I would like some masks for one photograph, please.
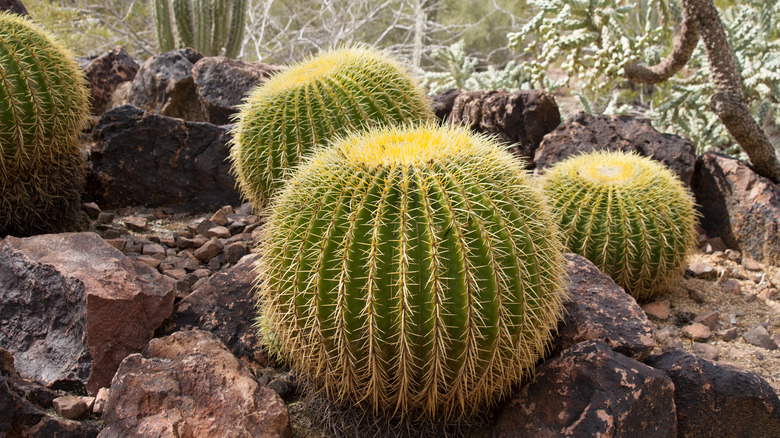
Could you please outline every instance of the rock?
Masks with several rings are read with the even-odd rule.
[[[717,364],[682,351],[672,351],[649,357],[645,363],[666,373],[672,380],[675,386],[674,399],[677,410],[677,431],[680,438],[716,437],[765,438],[780,436],[780,400],[770,385],[760,377],[755,374],[726,365]]]
[[[738,330],[735,326],[731,328],[727,329],[716,332],[716,335],[725,341],[731,341],[735,340],[738,336]]]
[[[166,251],[164,247],[160,244],[156,243],[148,243],[143,246],[141,254],[149,256],[155,258],[159,260],[163,260],[166,256]]]
[[[693,263],[687,268],[696,278],[705,279],[712,279],[716,278],[717,274],[714,267],[710,263],[703,262]]]
[[[560,113],[554,98],[550,93],[542,90],[523,90],[512,92],[500,91],[462,91],[455,97],[449,119],[452,123],[465,126],[476,132],[494,135],[509,146],[514,153],[530,162],[543,137],[560,124]]]
[[[133,205],[142,205],[149,207],[169,206],[185,212],[212,210],[226,204],[235,204],[240,201],[228,160],[228,127],[221,127],[206,123],[195,123],[149,113],[128,104],[113,109],[105,113],[93,130],[90,158],[91,166],[88,178],[88,189],[96,201],[105,208]]]
[[[435,116],[442,122],[447,120],[453,108],[456,99],[463,91],[455,87],[434,95],[431,98]]]
[[[218,226],[222,226],[224,227],[228,225],[228,212],[224,209],[217,210],[208,220]]]
[[[173,282],[143,263],[134,262],[93,233],[66,233],[35,236],[23,239],[8,236],[0,245],[0,277],[0,294],[6,294],[0,301],[3,311],[14,311],[14,317],[3,317],[2,344],[17,357],[17,368],[22,376],[54,385],[63,380],[86,386],[87,392],[92,395],[100,388],[108,386],[121,360],[127,355],[140,351],[152,337],[156,328],[171,314],[173,307]]]
[[[719,311],[708,311],[710,312],[705,312],[698,315],[695,317],[694,322],[703,324],[711,330],[713,330],[716,328],[719,321]]]
[[[131,436],[180,436],[203,437],[240,436],[269,437],[292,437],[287,409],[280,397],[273,391],[257,383],[252,376],[212,333],[197,330],[180,332],[165,337],[152,340],[142,354],[131,355],[123,361],[113,381],[102,418],[106,426],[99,435],[103,438],[115,438]]]
[[[759,325],[743,334],[743,339],[749,344],[770,350],[774,350],[778,348],[778,346],[772,338],[766,328],[762,325]]]
[[[209,238],[227,238],[231,237],[231,232],[225,227],[223,226],[211,227],[207,232]]]
[[[708,152],[698,157],[692,187],[702,216],[700,221],[703,228],[709,236],[720,236],[730,248],[739,248],[743,254],[743,258],[749,257],[762,262],[776,265],[780,264],[780,187],[769,180],[756,174],[747,163],[713,152]]]
[[[248,254],[248,252],[246,244],[242,242],[235,242],[228,245],[225,249],[225,263],[234,264],[238,262],[243,257]]]
[[[695,289],[690,289],[688,290],[689,298],[696,303],[701,304],[705,302],[706,301],[705,296],[703,292]]]
[[[712,332],[708,327],[703,324],[699,323],[694,323],[683,328],[682,333],[684,336],[693,340],[696,342],[705,342],[712,337]]]
[[[721,282],[721,289],[725,292],[734,295],[740,295],[742,291],[741,286],[738,281],[733,279],[729,279]]]
[[[565,302],[564,317],[558,327],[558,333],[553,342],[553,351],[563,350],[580,342],[593,339],[604,341],[614,350],[630,357],[641,358],[647,355],[655,344],[654,337],[654,326],[633,298],[629,295],[608,276],[600,271],[587,259],[575,254],[566,254],[569,298]]]
[[[213,238],[204,244],[193,253],[195,257],[202,262],[206,263],[214,258],[223,250],[224,246],[218,239]]]
[[[147,111],[170,117],[174,117],[194,121],[202,121],[206,120],[200,105],[192,75],[193,65],[204,56],[191,48],[173,50],[163,54],[149,58],[139,69],[129,91],[128,102]]]
[[[111,97],[120,83],[133,81],[139,69],[139,65],[122,46],[117,46],[111,50],[91,60],[84,70],[90,92],[91,111],[93,115],[100,115],[110,108]]]
[[[526,385],[500,411],[492,435],[498,438],[525,437],[676,437],[674,389],[671,379],[661,372],[611,350],[609,346],[599,341],[586,341],[571,347],[538,367],[533,381]]]
[[[96,394],[95,399],[92,410],[93,414],[100,415],[104,412],[104,408],[108,398],[109,392],[109,388],[100,388]]]
[[[577,153],[604,150],[634,152],[661,162],[680,177],[685,184],[690,184],[696,158],[694,145],[691,141],[672,134],[663,134],[656,131],[648,120],[634,118],[629,116],[593,115],[583,112],[579,112],[559,125],[555,130],[545,136],[534,156],[534,162],[536,169],[542,170]]]
[[[154,269],[158,269],[158,268],[161,263],[160,259],[150,256],[146,255],[142,255],[135,258],[136,261],[143,263],[149,266]]]
[[[122,219],[124,224],[128,230],[141,233],[146,231],[148,227],[148,219],[141,217],[126,217]]]
[[[255,255],[244,258],[233,267],[223,272],[216,273],[199,286],[195,286],[192,293],[178,303],[174,312],[165,328],[164,333],[169,334],[177,331],[197,329],[212,332],[239,358],[248,360],[263,366],[268,364],[266,353],[262,348],[254,324],[256,315],[254,294],[252,288],[257,274],[253,271]]]
[[[96,203],[92,202],[82,203],[81,207],[84,212],[92,219],[97,219],[101,211],[100,207]]]
[[[719,358],[719,353],[717,348],[709,344],[694,342],[691,348],[691,352],[705,359],[712,361],[717,361]]]
[[[97,218],[97,222],[100,224],[111,224],[114,220],[116,216],[116,214],[112,212],[100,212]]]
[[[82,397],[70,396],[62,396],[53,400],[53,406],[58,415],[64,418],[77,420],[84,416],[88,411],[88,405]]]
[[[760,271],[761,267],[756,260],[753,259],[748,257],[744,257],[742,261],[742,265],[746,270],[751,271]]]
[[[662,300],[649,303],[642,306],[642,310],[649,316],[659,319],[664,320],[668,319],[671,313],[671,305],[670,300]]]
[[[218,125],[231,123],[230,116],[237,112],[236,108],[248,94],[251,89],[263,82],[273,75],[285,69],[285,67],[260,63],[250,63],[226,57],[219,56],[202,58],[192,65],[192,76],[200,105],[205,116],[203,120]]]

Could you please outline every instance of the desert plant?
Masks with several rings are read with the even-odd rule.
[[[639,300],[651,298],[664,290],[682,271],[687,254],[695,242],[696,214],[692,197],[679,178],[660,163],[639,155],[620,152],[598,151],[572,157],[556,164],[543,176],[543,187],[550,200],[554,215],[563,233],[567,249],[587,258]]]
[[[427,96],[404,67],[379,52],[364,48],[346,48],[322,54],[304,61],[273,77],[251,92],[237,115],[231,149],[232,168],[243,194],[259,208],[264,207],[270,197],[284,181],[286,173],[317,145],[323,145],[335,137],[361,127],[424,121],[432,118],[432,110]]]
[[[0,234],[26,235],[64,230],[76,223],[79,204],[79,193],[84,181],[86,166],[79,144],[79,135],[88,118],[88,94],[83,76],[73,59],[73,54],[61,45],[56,39],[27,19],[7,12],[0,12],[0,194]]]
[[[258,283],[259,302],[264,304],[259,321],[265,336],[298,373],[321,387],[330,398],[409,419],[453,418],[471,414],[500,397],[531,371],[543,352],[561,314],[563,257],[558,234],[541,194],[520,163],[491,139],[469,133],[465,128],[426,126],[384,127],[351,134],[316,152],[291,178],[275,201],[261,246]]]
[[[154,0],[154,15],[158,39],[159,51],[166,52],[176,48],[191,47],[208,56],[224,55],[230,57],[236,57],[241,47],[245,22],[247,0]]]

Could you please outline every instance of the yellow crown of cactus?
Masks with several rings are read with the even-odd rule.
[[[522,169],[522,164],[491,140],[461,128],[427,126],[386,127],[354,133],[317,152],[301,166],[275,200],[260,248],[258,286],[259,302],[263,304],[258,321],[266,343],[309,380],[324,388],[326,394],[335,400],[412,419],[458,418],[474,413],[502,396],[531,370],[544,351],[562,311],[562,249],[556,229],[540,191]]]
[[[317,145],[324,145],[333,138],[353,130],[366,127],[427,121],[433,117],[429,99],[403,66],[379,52],[365,48],[347,48],[322,54],[294,66],[276,75],[252,91],[238,113],[231,148],[232,169],[237,178],[242,193],[258,208],[264,207],[274,192],[281,186],[289,171]]]
[[[86,167],[79,145],[79,135],[88,118],[88,94],[83,75],[75,64],[73,55],[52,36],[27,19],[8,12],[0,12],[0,195],[0,235],[25,235],[66,230],[75,224]]]
[[[567,249],[587,258],[639,300],[649,299],[664,291],[681,273],[687,255],[695,242],[695,226],[697,215],[691,195],[676,175],[659,162],[634,154],[619,152],[600,151],[575,156],[556,164],[543,176],[543,188],[550,199],[554,215],[563,233]]]

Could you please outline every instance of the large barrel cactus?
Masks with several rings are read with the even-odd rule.
[[[619,152],[600,151],[575,156],[556,164],[544,176],[543,188],[550,199],[554,214],[563,232],[567,249],[587,258],[639,300],[649,299],[664,291],[679,275],[684,267],[685,258],[695,242],[695,225],[697,217],[692,197],[679,178],[659,162],[634,154]]]
[[[261,247],[258,287],[262,309],[258,320],[266,342],[298,371],[336,401],[413,420],[460,418],[496,401],[531,370],[542,354],[562,312],[562,246],[540,191],[522,170],[522,164],[489,139],[471,134],[463,128],[424,126],[418,127],[386,127],[352,134],[319,151],[298,170],[275,200]]]
[[[401,65],[379,52],[364,48],[347,48],[321,54],[276,75],[252,92],[238,113],[231,151],[233,170],[243,194],[259,208],[264,207],[272,194],[280,187],[289,171],[317,145],[323,145],[335,137],[363,127],[426,121],[432,117],[432,111],[428,97]]]
[[[208,56],[222,55],[234,58],[239,54],[243,37],[247,0],[154,0],[154,16],[159,48],[162,53],[178,48],[191,47]]]
[[[85,162],[79,146],[79,135],[88,118],[88,94],[83,76],[74,61],[72,54],[51,36],[27,19],[7,12],[0,12],[0,195],[0,235],[26,235],[63,230],[75,225],[86,169]]]

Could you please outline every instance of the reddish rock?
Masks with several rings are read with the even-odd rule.
[[[243,242],[235,242],[228,245],[225,249],[225,263],[234,264],[241,260],[244,256],[248,254],[248,250],[246,244]]]
[[[717,437],[763,438],[780,437],[780,400],[771,386],[758,375],[726,365],[717,364],[682,351],[672,351],[648,358],[645,363],[666,373],[674,383],[674,400],[677,410],[677,420],[678,438]]]
[[[461,91],[454,100],[452,109],[448,116],[452,123],[465,126],[476,132],[494,135],[508,146],[512,145],[511,151],[530,162],[543,137],[560,124],[560,112],[553,96],[548,92],[541,90],[523,90],[512,92],[500,91]]]
[[[599,150],[634,152],[661,162],[677,174],[685,184],[690,184],[696,159],[695,148],[691,141],[672,134],[662,134],[655,130],[648,120],[639,119],[627,116],[601,115],[592,115],[581,111],[564,122],[546,136],[533,156],[536,169],[542,170],[575,154]]]
[[[751,271],[759,271],[761,270],[761,266],[759,265],[757,261],[751,258],[745,257],[742,261],[742,265],[746,270]]]
[[[705,359],[712,361],[717,361],[719,358],[719,353],[717,348],[709,344],[694,342],[691,348],[692,353]]]
[[[111,50],[91,60],[84,70],[90,92],[91,111],[93,115],[99,115],[108,110],[112,95],[120,83],[133,81],[139,69],[139,65],[122,46],[117,46]]]
[[[682,333],[685,337],[689,338],[697,342],[705,342],[712,337],[712,333],[710,329],[706,326],[700,323],[694,323],[683,328]]]
[[[292,436],[287,409],[280,397],[267,387],[258,384],[252,376],[212,333],[201,331],[185,331],[152,340],[142,354],[131,355],[123,361],[113,381],[102,418],[106,426],[99,435],[103,438],[115,438],[131,436],[169,436],[218,437],[237,436],[279,438]]]
[[[128,230],[141,233],[146,231],[148,226],[148,219],[141,217],[124,217],[123,221]]]
[[[194,252],[194,256],[199,260],[204,263],[208,262],[218,255],[223,249],[224,245],[217,238],[213,238],[204,244]]]
[[[716,328],[719,321],[719,317],[720,315],[718,311],[710,311],[706,312],[697,315],[693,322],[704,324],[703,325],[707,326],[710,330],[714,330]]]
[[[19,274],[24,278],[24,271],[46,270],[47,274],[39,284],[32,279],[30,293],[35,294],[47,285],[46,278],[58,277],[75,292],[63,303],[72,309],[59,310],[55,307],[43,310],[37,316],[32,312],[33,319],[41,324],[40,329],[30,329],[30,333],[22,333],[23,340],[45,329],[49,323],[67,317],[73,318],[70,327],[80,341],[72,338],[69,342],[83,345],[85,340],[90,352],[63,360],[76,362],[70,366],[81,370],[79,377],[85,383],[88,394],[94,394],[99,388],[108,386],[120,362],[125,356],[142,350],[153,335],[155,329],[172,313],[174,294],[172,281],[143,263],[134,262],[93,233],[65,233],[38,236],[22,239],[7,237],[0,245],[0,251],[16,254],[16,260],[23,260],[27,268]],[[22,354],[31,355],[30,360],[43,359],[53,353],[62,354],[60,341],[50,340],[44,330],[41,338],[32,344],[28,343]],[[57,381],[53,376],[41,375],[31,368],[27,373],[43,381]],[[29,324],[27,318],[11,322]],[[43,366],[39,370],[49,369]]]
[[[100,415],[103,413],[105,405],[107,401],[109,393],[109,388],[102,388],[96,393],[95,399],[92,410],[93,414]]]
[[[722,282],[721,285],[722,290],[733,295],[737,295],[741,294],[742,289],[738,281],[733,279],[729,279]]]
[[[701,225],[709,236],[721,236],[730,248],[739,248],[743,253],[743,258],[749,257],[762,262],[776,265],[780,264],[780,208],[780,187],[769,180],[756,174],[747,163],[713,152],[707,152],[697,159],[696,170],[692,185],[702,217],[700,221]]]
[[[166,256],[166,252],[165,248],[161,245],[157,243],[148,243],[143,245],[141,254],[150,256],[159,260],[163,260]]]
[[[593,437],[672,438],[676,436],[674,389],[671,379],[661,372],[611,350],[609,346],[599,341],[586,341],[563,351],[561,355],[544,363],[537,368],[534,380],[522,388],[519,393],[501,409],[493,431],[493,437],[500,438],[525,437]]]
[[[688,269],[695,277],[703,279],[712,279],[716,278],[717,274],[714,267],[710,263],[702,262],[698,262],[690,265]]]
[[[198,98],[204,117],[204,121],[219,125],[231,123],[230,117],[237,112],[237,107],[254,87],[264,82],[273,75],[285,69],[286,67],[261,63],[251,63],[225,57],[219,56],[215,57],[205,57],[195,62],[191,72]]]
[[[629,295],[610,278],[584,257],[573,254],[566,254],[569,298],[565,303],[564,317],[558,328],[558,333],[553,342],[553,351],[559,351],[586,340],[597,339],[605,342],[613,349],[630,357],[641,358],[647,355],[655,344],[654,337],[654,326],[633,298]]]
[[[668,319],[671,313],[671,305],[670,300],[663,300],[649,303],[642,306],[642,310],[649,316],[659,319],[664,320]]]
[[[761,325],[759,325],[743,334],[743,338],[747,343],[770,350],[775,350],[779,347],[772,338],[766,328]]]
[[[211,227],[207,232],[209,238],[223,238],[225,239],[230,237],[231,235],[230,231],[226,227],[222,226]]]
[[[70,396],[62,396],[53,400],[53,406],[58,415],[64,418],[77,420],[84,416],[89,410],[86,402],[82,397]]]
[[[211,216],[209,220],[213,223],[218,226],[226,226],[228,223],[228,217],[229,213],[224,207],[222,209],[218,210]],[[232,212],[232,208],[228,206],[228,207]]]

